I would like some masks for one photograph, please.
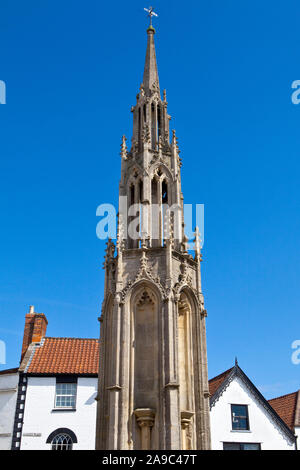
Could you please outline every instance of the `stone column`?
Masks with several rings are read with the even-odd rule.
[[[155,127],[155,145],[154,149],[157,150],[158,144],[158,117],[157,108],[157,104],[158,103],[154,102],[154,111]]]
[[[135,187],[134,194],[134,203],[135,207],[139,207],[139,220],[140,222],[140,211],[141,207],[139,197],[139,182],[136,182],[134,186]],[[133,247],[138,249],[139,245],[139,239],[135,239],[133,243]],[[140,233],[141,227],[139,222],[138,228],[138,229]],[[133,217],[134,220],[137,216],[137,214],[136,213]],[[137,234],[134,235],[137,236]]]
[[[210,421],[210,410],[209,399],[210,395],[209,390],[208,376],[207,367],[207,356],[206,333],[206,321],[207,313],[205,309],[201,313],[200,325],[201,339],[201,351],[202,373],[203,399],[203,421],[204,425],[203,448],[208,451],[211,447]]]
[[[141,430],[141,450],[151,450],[151,428],[154,426],[155,412],[153,409],[147,408],[143,408],[141,409],[136,409],[134,412],[137,419],[137,422]]]
[[[207,373],[206,339],[205,338],[205,319],[206,311],[201,309],[201,305],[199,305],[196,310],[195,315],[195,327],[193,331],[193,341],[195,341],[197,350],[195,368],[195,408],[197,423],[197,449],[202,450],[209,450],[211,445],[210,440],[210,427],[209,404],[209,391]]]
[[[119,384],[120,364],[120,348],[121,342],[120,333],[121,329],[120,320],[121,315],[120,310],[119,296],[117,295],[114,302],[112,324],[112,331],[114,331],[115,339],[115,346],[112,350],[111,362],[112,361],[110,384],[107,388],[109,392],[109,432],[108,441],[109,449],[118,449],[118,440],[119,418],[119,397],[121,388]]]
[[[149,175],[145,175],[143,179],[143,185],[142,208],[142,228],[141,232],[142,234],[142,238],[145,238],[146,240],[150,239],[151,233],[151,216],[150,212],[151,196],[151,183]]]
[[[158,181],[157,186],[157,190],[158,208],[159,206],[158,215],[158,223],[159,231],[158,246],[162,246],[163,245],[162,234],[162,226],[163,228],[162,221],[163,212],[162,209],[162,182],[161,177]]]
[[[179,397],[179,388],[177,368],[177,358],[176,353],[177,347],[176,340],[176,306],[171,298],[165,299],[164,306],[164,353],[165,388],[165,408],[164,412],[165,416],[164,428],[165,440],[165,449],[180,449],[180,442],[181,438],[180,433],[180,420]]]

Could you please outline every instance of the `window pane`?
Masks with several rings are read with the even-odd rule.
[[[55,406],[58,407],[72,407],[74,408],[76,404],[76,396],[77,384],[73,383],[60,383],[56,385],[56,395]]]
[[[232,405],[232,412],[236,415],[242,417],[247,417],[247,406],[245,405]]]
[[[67,434],[57,434],[53,439],[51,445],[52,443],[52,450],[72,450],[73,444],[72,438]]]
[[[223,450],[240,450],[240,444],[238,443],[223,443]]]
[[[247,405],[231,405],[232,415],[232,429],[235,430],[249,430],[248,412],[248,408]]]
[[[229,443],[224,442],[223,445],[223,449],[226,450],[260,450],[260,444],[256,443]]]
[[[247,444],[243,444],[243,450],[260,450],[260,444],[253,443],[249,443]]]
[[[233,420],[233,429],[236,430],[248,430],[247,419],[238,417],[234,417]]]

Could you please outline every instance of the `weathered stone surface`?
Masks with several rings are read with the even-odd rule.
[[[99,394],[97,422],[97,449],[210,449],[209,403],[207,369],[205,319],[200,270],[201,255],[196,232],[196,251],[194,259],[187,253],[184,232],[179,151],[175,131],[170,144],[166,96],[161,101],[154,45],[154,30],[149,28],[144,80],[133,109],[133,134],[131,150],[127,151],[126,138],[122,139],[121,154],[120,209],[117,252],[112,242],[108,243],[105,261],[105,291],[101,321],[100,349]],[[139,231],[140,237],[137,241],[126,237],[126,228],[133,219],[124,212],[123,197],[128,197],[126,210],[134,203],[139,205],[141,213]],[[174,216],[164,214],[163,203],[178,208],[181,219],[177,236],[174,237]],[[158,227],[158,237],[154,237],[154,227]],[[158,211],[154,212],[154,204],[158,205]]]

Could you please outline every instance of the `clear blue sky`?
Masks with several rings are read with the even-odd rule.
[[[300,238],[299,210],[300,130],[300,107],[291,103],[291,83],[300,78],[300,7],[297,1],[246,0],[169,2],[158,0],[155,5],[160,17],[155,21],[157,55],[161,88],[166,88],[172,125],[176,129],[183,158],[183,190],[186,203],[205,203],[205,241],[202,266],[203,288],[208,313],[207,328],[209,376],[213,376],[232,366],[236,355],[241,366],[267,398],[299,389],[300,366],[291,363],[291,342],[300,338],[299,312]],[[120,169],[119,151],[122,133],[131,138],[131,108],[142,79],[146,42],[147,21],[143,11],[144,1],[119,2],[38,0],[2,0],[0,18],[0,79],[7,83],[7,105],[0,105],[1,202],[0,265],[0,339],[7,343],[7,364],[1,369],[18,365],[25,314],[30,304],[49,318],[48,336],[98,337],[99,331],[98,317],[103,296],[103,260],[105,244],[96,238],[96,207],[103,202],[117,203]]]

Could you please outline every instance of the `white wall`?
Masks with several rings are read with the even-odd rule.
[[[271,418],[269,414],[259,402],[255,399],[253,395],[239,378],[235,377],[223,394],[212,408],[210,416],[211,424],[212,450],[223,450],[223,442],[256,443],[261,443],[261,450],[293,450],[296,446],[289,441]],[[248,405],[250,431],[232,431],[231,416],[231,404],[241,404]]]
[[[0,450],[11,450],[11,445],[14,422],[16,405],[17,395],[17,389],[19,377],[18,373],[13,373],[9,374],[0,375]]]
[[[78,378],[76,407],[76,411],[53,411],[55,399],[56,383],[55,377],[28,377],[23,429],[22,433],[21,450],[51,449],[50,444],[45,444],[49,435],[58,428],[68,428],[74,432],[79,443],[73,445],[73,450],[84,450],[95,449],[96,406],[95,398],[97,393],[97,378]],[[38,436],[25,436],[30,433]]]

